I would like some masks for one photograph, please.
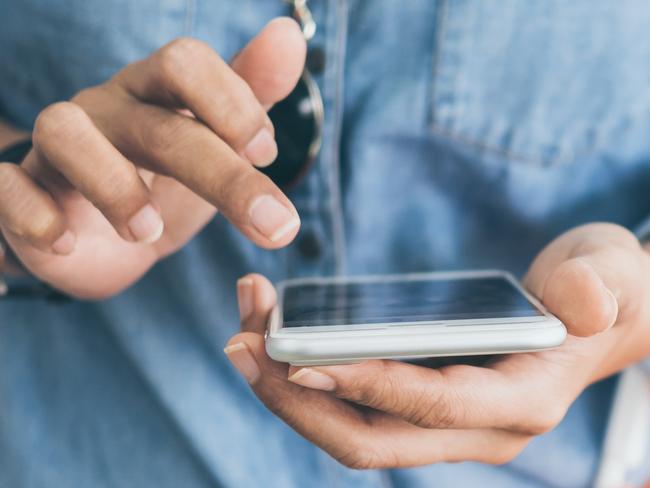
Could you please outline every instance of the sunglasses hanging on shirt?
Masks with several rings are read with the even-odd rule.
[[[319,89],[308,68],[305,68],[296,86],[287,98],[274,105],[269,112],[269,116],[275,127],[278,156],[275,162],[261,171],[267,175],[281,188],[289,190],[296,186],[302,179],[315,160],[321,146],[323,117],[323,100]],[[294,18],[298,21],[307,42],[312,39],[316,31],[316,24],[305,0],[285,0],[292,6]],[[307,67],[310,63],[310,57],[314,53],[308,53]]]

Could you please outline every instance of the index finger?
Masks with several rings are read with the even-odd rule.
[[[545,306],[565,324],[571,335],[588,336],[605,330],[634,316],[638,310],[639,301],[639,290],[643,290],[649,264],[648,256],[644,253],[637,239],[632,233],[612,224],[590,224],[570,231],[554,241],[541,252],[532,264],[524,280],[525,285],[543,302]]]
[[[272,124],[265,112],[265,107],[285,97],[295,85],[300,75],[304,61],[304,40],[295,22],[286,18],[273,20],[238,54],[231,67],[207,44],[199,40],[190,38],[179,38],[164,46],[148,58],[128,66],[114,79],[131,94],[140,100],[165,106],[187,108],[235,150],[254,164],[263,166],[273,161],[277,152],[273,136],[274,132]],[[268,56],[270,48],[276,52],[275,56]]]
[[[423,429],[381,412],[359,409],[326,393],[303,388],[286,380],[287,366],[273,361],[265,354],[262,335],[246,332],[233,337],[225,351],[231,361],[246,377],[258,398],[272,411],[303,436],[323,449],[344,465],[357,469],[375,469],[418,466],[438,462],[476,461],[499,464],[510,460],[521,450],[529,439],[525,436],[494,429],[461,430],[445,429]]]
[[[568,403],[559,400],[555,392],[539,382],[535,384],[528,375],[511,374],[496,369],[463,365],[448,366],[440,369],[431,369],[391,360],[375,360],[351,365],[323,366],[291,369],[289,380],[306,387],[330,391],[338,397],[391,414],[419,427],[434,429],[458,429],[497,428],[532,435],[544,432],[559,422]],[[530,360],[533,356],[519,356],[521,361]],[[557,401],[549,402],[543,400],[547,397]]]
[[[194,118],[164,108],[123,97],[114,97],[112,92],[105,90],[96,94],[95,104],[101,103],[108,108],[101,113],[91,113],[91,118],[116,148],[131,161],[158,174],[173,178],[214,206],[247,237],[255,243],[266,248],[277,248],[288,244],[296,234],[300,224],[298,213],[287,197],[272,180],[249,164],[236,154],[231,147],[204,124]],[[196,216],[188,214],[186,218],[190,221]],[[192,209],[177,209],[188,212]]]
[[[248,146],[260,141],[266,146],[273,144],[272,125],[263,108],[256,99],[249,86],[204,42],[190,38],[180,38],[171,42],[149,57],[126,67],[115,79],[132,95],[142,101],[169,107],[186,107],[238,153],[249,154]],[[275,155],[257,158],[258,154],[265,156],[270,150],[257,150],[246,156],[252,163],[263,165],[273,160]]]

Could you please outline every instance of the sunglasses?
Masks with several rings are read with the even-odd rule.
[[[287,98],[273,106],[269,112],[269,116],[275,128],[278,156],[275,162],[261,171],[271,178],[283,190],[291,190],[300,182],[313,164],[320,149],[322,140],[322,129],[324,113],[321,93],[308,68],[315,57],[323,58],[314,50],[307,53],[307,65],[296,86]],[[300,25],[306,40],[311,40],[316,32],[316,24],[310,11],[307,6],[307,0],[286,0],[293,8],[293,15]]]

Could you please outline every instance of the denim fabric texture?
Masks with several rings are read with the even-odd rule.
[[[181,251],[156,265],[142,280],[118,296],[102,302],[54,304],[14,299],[0,301],[0,487],[322,487],[588,487],[595,475],[615,378],[587,388],[555,430],[538,438],[514,462],[498,467],[470,463],[437,465],[405,470],[359,472],[343,468],[264,409],[221,351],[238,327],[235,280],[251,270],[275,280],[296,276],[403,272],[500,267],[521,275],[541,248],[564,230],[599,219],[634,228],[650,214],[650,3],[640,0],[591,0],[528,2],[513,0],[373,0],[310,0],[319,29],[311,44],[325,49],[326,67],[317,77],[325,103],[324,143],[317,163],[290,196],[304,222],[295,243],[279,251],[263,251],[246,240],[219,215]],[[146,56],[174,37],[190,35],[207,41],[227,60],[271,18],[289,13],[281,0],[0,0],[0,115],[27,129],[45,106],[107,79],[125,64]],[[302,253],[300,242],[307,234],[320,243],[320,252]]]

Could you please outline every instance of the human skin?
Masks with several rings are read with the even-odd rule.
[[[217,208],[252,241],[266,248],[284,247],[296,235],[298,222],[294,207],[270,181],[251,167],[265,165],[275,157],[275,145],[268,142],[246,150],[261,128],[272,130],[262,112],[290,92],[302,69],[306,47],[298,28],[287,19],[271,23],[228,67],[208,46],[189,38],[175,41],[143,61],[131,65],[103,85],[82,91],[69,102],[48,107],[39,117],[34,134],[35,148],[20,167],[0,163],[0,230],[21,263],[35,275],[67,293],[86,298],[102,298],[129,286],[159,259],[181,247],[213,216]],[[524,284],[566,323],[571,335],[563,346],[553,351],[503,356],[485,367],[458,365],[432,369],[390,361],[370,361],[356,365],[297,369],[270,360],[263,349],[263,326],[276,298],[271,284],[258,274],[243,278],[238,285],[243,332],[230,340],[227,353],[265,404],[298,431],[348,466],[363,468],[412,466],[444,461],[475,460],[500,464],[512,458],[535,436],[556,426],[571,403],[587,385],[647,356],[650,350],[647,255],[628,231],[614,225],[594,224],[575,229],[550,244],[533,263]],[[286,211],[272,228],[253,224],[252,206],[264,195],[272,195]],[[0,148],[25,135],[9,127],[0,125]],[[132,221],[149,204],[145,217]]]
[[[347,466],[354,468],[392,468],[468,460],[496,464],[507,462],[516,457],[533,438],[554,428],[562,419],[570,405],[588,385],[650,355],[650,279],[648,253],[628,230],[613,224],[595,223],[576,228],[560,236],[546,247],[533,262],[523,283],[554,314],[564,322],[570,334],[560,348],[543,352],[500,355],[484,366],[458,365],[430,368],[389,360],[375,360],[349,365],[296,368],[271,360],[265,352],[263,335],[267,316],[277,300],[272,285],[261,275],[249,275],[239,280],[237,289],[243,330],[231,339],[225,351],[232,363],[243,375],[262,402],[297,431]]]
[[[291,202],[267,176],[254,169],[271,163],[277,154],[273,127],[265,111],[290,93],[303,70],[306,48],[299,26],[291,19],[281,18],[271,21],[228,65],[206,43],[190,38],[176,39],[149,57],[129,65],[104,84],[81,91],[69,101],[56,103],[44,109],[36,120],[32,138],[34,147],[20,166],[8,163],[0,164],[0,230],[13,255],[31,274],[68,294],[82,298],[103,298],[119,292],[141,277],[156,261],[180,248],[219,211],[250,240],[263,248],[278,248],[290,243],[298,231],[300,220]],[[0,128],[0,148],[25,136],[4,123]]]

